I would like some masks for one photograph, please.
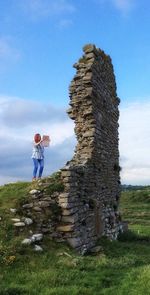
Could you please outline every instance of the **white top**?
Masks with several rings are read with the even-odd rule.
[[[44,148],[42,144],[40,142],[38,145],[34,143],[33,143],[32,158],[39,159],[44,159]]]

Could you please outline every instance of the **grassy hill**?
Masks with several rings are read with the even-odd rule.
[[[107,295],[146,295],[150,294],[150,196],[150,188],[146,188],[141,190],[127,191],[123,191],[120,208],[124,219],[129,221],[129,232],[121,236],[119,240],[111,242],[104,238],[98,242],[102,249],[100,253],[93,255],[80,256],[66,244],[61,244],[53,242],[46,237],[44,241],[43,252],[34,252],[32,246],[24,246],[20,244],[24,237],[24,233],[20,234],[14,229],[11,219],[15,215],[10,212],[10,208],[14,208],[17,201],[21,202],[25,196],[32,183],[16,183],[10,184],[0,187],[0,285],[0,295],[85,295]]]

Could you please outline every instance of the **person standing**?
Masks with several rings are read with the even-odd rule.
[[[38,133],[34,135],[33,147],[32,156],[34,167],[33,172],[33,176],[32,180],[36,180],[37,174],[38,172],[38,179],[40,179],[42,175],[44,167],[44,147],[42,143],[43,143],[43,140],[41,139],[41,135]],[[38,170],[39,168],[39,172]]]

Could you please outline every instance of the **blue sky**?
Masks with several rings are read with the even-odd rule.
[[[7,44],[9,51],[3,58],[6,65],[2,62],[2,68],[0,74],[1,93],[22,97],[27,99],[46,100],[50,100],[63,105],[67,103],[68,99],[68,85],[73,74],[72,64],[78,59],[82,52],[82,48],[85,43],[94,43],[111,55],[114,65],[118,89],[118,94],[123,101],[137,97],[145,97],[149,96],[150,88],[149,78],[150,74],[150,39],[149,35],[150,27],[150,1],[126,0],[82,0],[78,1],[38,0],[0,0],[0,24],[1,46]]]
[[[150,163],[143,156],[148,150],[150,144],[148,123],[150,123],[148,111],[150,100],[150,2],[145,0],[30,0],[0,0],[0,102],[1,106],[0,119],[1,124],[0,139],[4,139],[6,132],[11,133],[11,138],[6,140],[7,144],[1,146],[0,151],[7,152],[7,164],[3,159],[3,169],[0,173],[3,182],[20,179],[28,179],[31,164],[26,165],[27,159],[24,152],[30,153],[30,138],[39,126],[41,132],[51,132],[53,139],[53,144],[50,152],[47,156],[51,164],[52,151],[59,161],[53,163],[53,169],[46,167],[45,174],[61,165],[66,161],[66,153],[71,156],[69,145],[73,148],[75,141],[73,133],[73,123],[66,117],[65,112],[69,102],[68,87],[75,71],[71,66],[82,56],[82,47],[87,43],[94,43],[112,57],[116,78],[118,95],[121,99],[120,114],[120,152],[123,169],[122,176],[122,182],[148,184]],[[17,159],[17,152],[24,161],[26,175],[19,169]],[[140,140],[138,148],[134,145],[133,135],[137,129],[136,142]],[[16,148],[21,140],[25,142],[20,151]],[[10,147],[14,152],[8,160]],[[68,133],[61,129],[62,121]],[[42,125],[40,119],[40,109],[42,113]],[[16,162],[16,171],[12,169]],[[139,125],[142,120],[142,129]],[[60,155],[60,150],[65,153]],[[51,117],[48,116],[47,108]],[[136,156],[133,162],[134,154]]]

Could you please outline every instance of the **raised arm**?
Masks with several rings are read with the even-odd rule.
[[[43,141],[42,138],[37,144],[34,140],[33,142],[34,146],[36,146],[40,145]]]

